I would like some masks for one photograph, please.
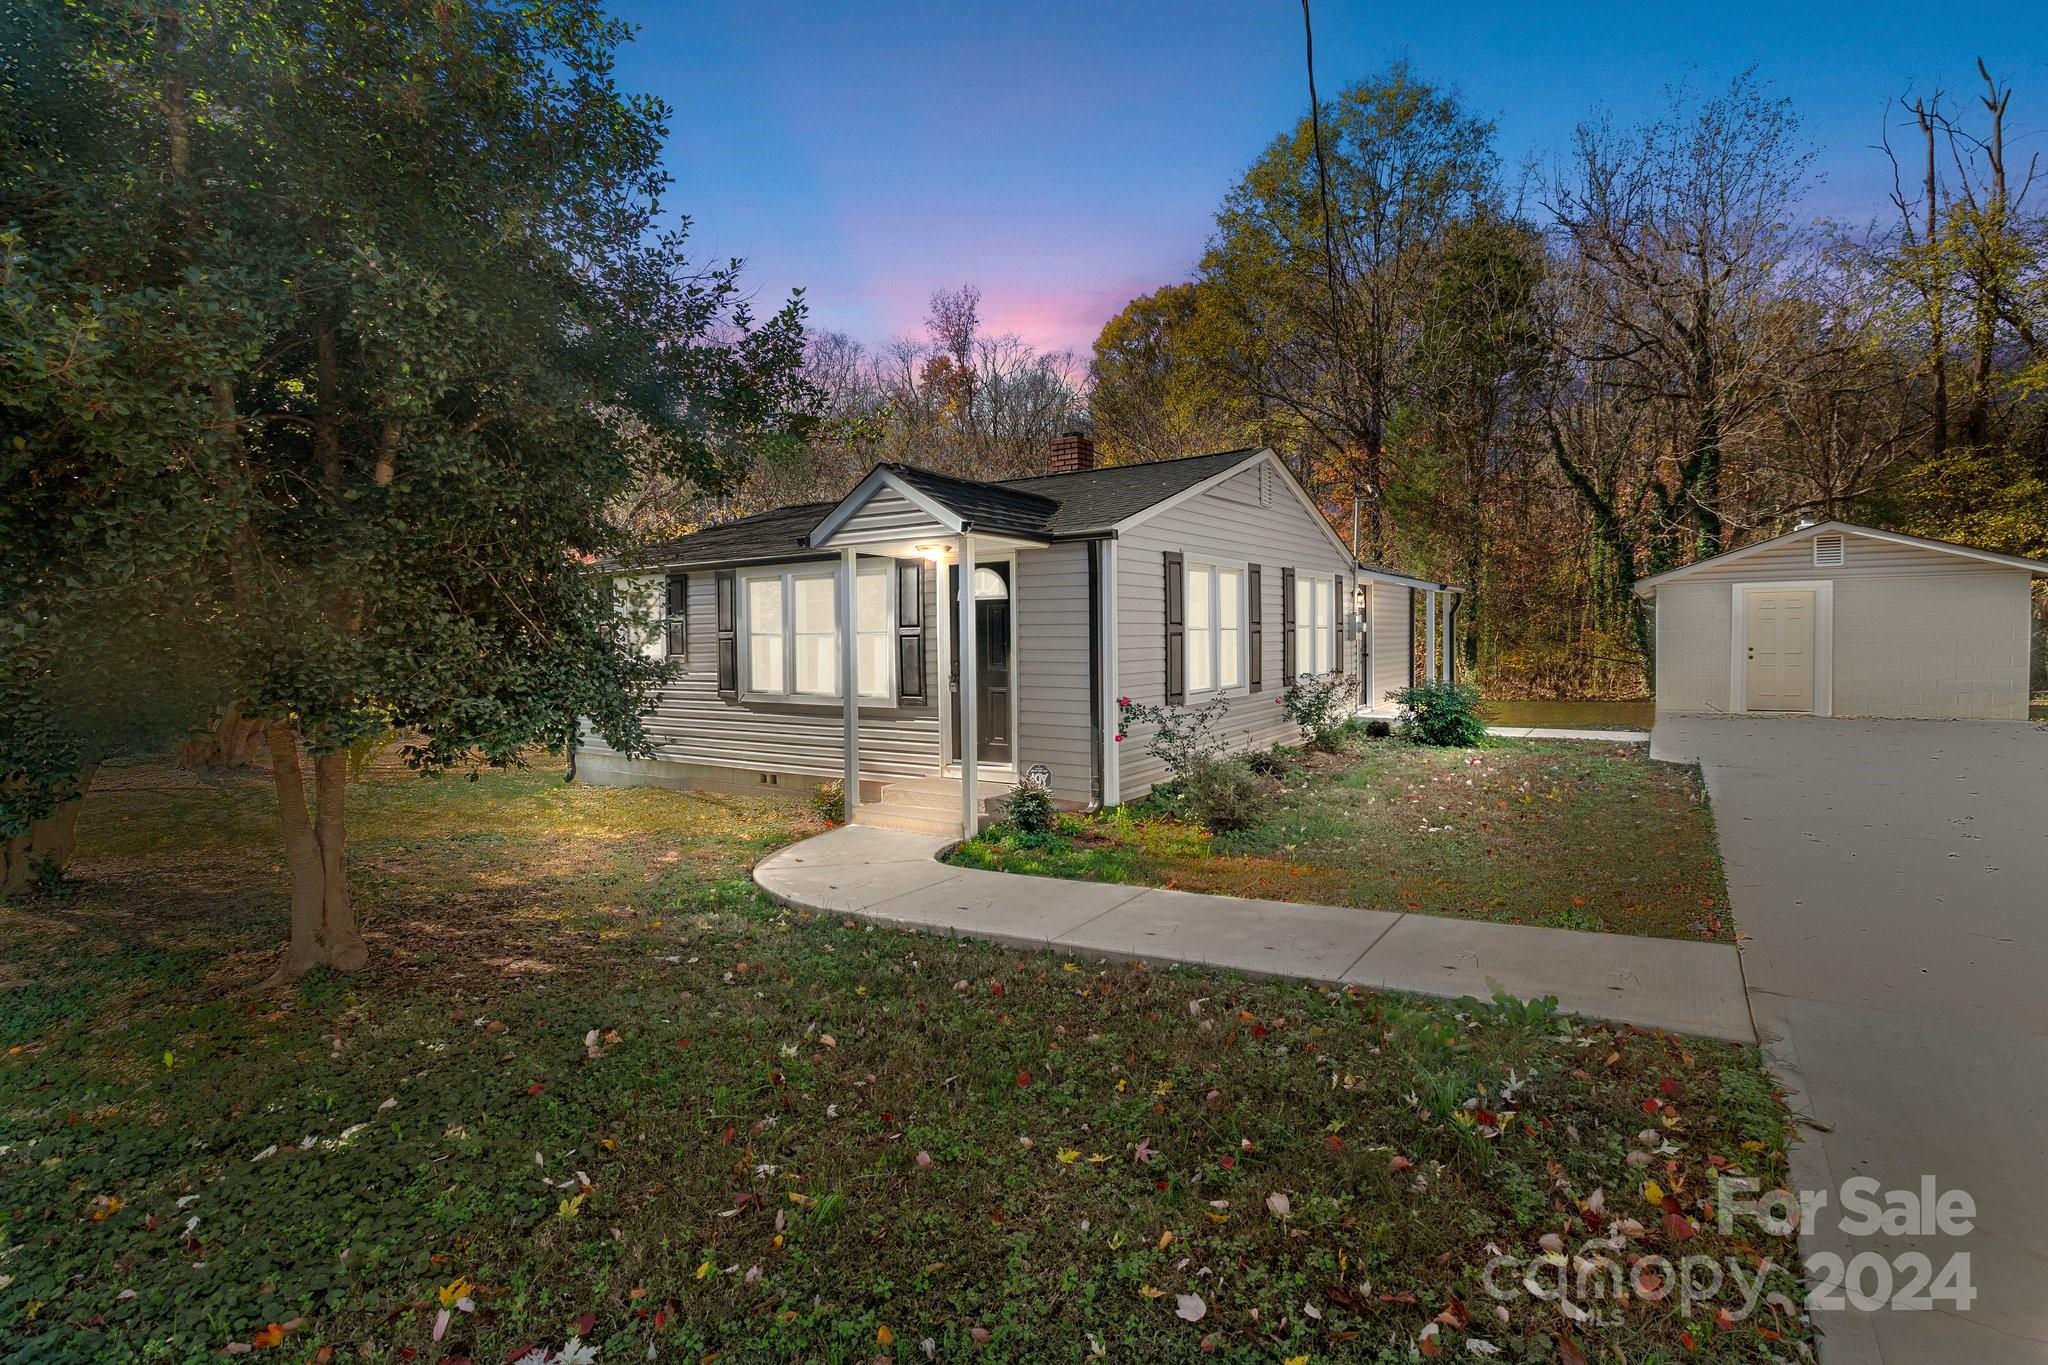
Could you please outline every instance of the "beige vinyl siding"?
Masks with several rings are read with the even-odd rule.
[[[1947,575],[1996,569],[1983,561],[1950,553],[1852,534],[1844,533],[1844,562],[1838,566],[1815,568],[1811,537],[1742,557],[1706,561],[1688,571],[1680,581],[1689,584],[1781,579],[1839,580],[1849,578]]]
[[[1261,500],[1260,470],[1255,466],[1226,479],[1213,490],[1211,496],[1226,501],[1245,505],[1258,506]],[[1277,497],[1279,491],[1276,486],[1274,492]]]
[[[1091,715],[1088,545],[1076,542],[1017,552],[1013,621],[1013,655],[1018,693],[1018,730],[1014,756],[1020,773],[1039,762],[1051,769],[1053,795],[1060,801],[1084,805],[1093,800],[1094,732]]]
[[[869,498],[830,538],[830,546],[897,541],[925,536],[952,535],[925,511],[893,488],[884,486],[876,489]]]
[[[1256,464],[1214,488],[1172,506],[1124,532],[1117,541],[1116,692],[1143,703],[1163,704],[1165,683],[1164,552],[1181,552],[1189,563],[1260,564],[1263,607],[1263,684],[1260,692],[1232,689],[1228,716],[1220,731],[1233,751],[1249,751],[1300,738],[1277,702],[1286,682],[1282,676],[1282,569],[1344,582],[1334,601],[1340,630],[1335,657],[1355,657],[1356,639],[1340,629],[1355,600],[1351,564],[1320,523],[1320,517],[1301,503],[1283,474],[1274,473],[1271,505],[1259,504]],[[1151,727],[1133,726],[1119,748],[1119,800],[1137,800],[1166,775],[1163,766],[1148,750]]]
[[[1366,680],[1364,703],[1375,712],[1392,713],[1396,708],[1387,695],[1412,685],[1414,600],[1412,590],[1401,585],[1366,579],[1369,596],[1370,665],[1371,677]]]
[[[843,720],[840,706],[728,701],[716,695],[715,571],[691,570],[688,584],[690,656],[681,677],[663,688],[644,720],[659,759],[670,763],[828,778],[843,777]],[[926,649],[927,695],[934,703],[921,707],[862,705],[859,725],[860,762],[863,779],[929,777],[939,766],[937,643],[935,624]],[[631,783],[634,770],[647,769],[646,782],[672,786],[653,765],[602,763],[592,767],[594,780]],[[926,620],[936,622],[938,573],[926,569]],[[581,749],[600,756],[613,753],[598,736],[586,732]]]

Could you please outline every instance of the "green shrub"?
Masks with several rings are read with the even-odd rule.
[[[1476,744],[1484,737],[1486,727],[1478,712],[1480,698],[1476,689],[1466,684],[1426,683],[1399,691],[1394,696],[1401,708],[1404,727],[1410,737],[1429,745],[1468,747]]]
[[[812,790],[808,798],[808,804],[819,817],[829,823],[838,824],[845,819],[844,796],[844,786],[842,780],[829,780],[821,783]]]
[[[1288,716],[1299,726],[1306,746],[1316,751],[1329,752],[1336,748],[1338,738],[1355,709],[1358,695],[1358,679],[1350,674],[1332,673],[1320,675],[1303,674],[1291,681],[1278,700]]]
[[[1182,798],[1190,814],[1212,833],[1226,833],[1248,828],[1262,820],[1270,808],[1273,783],[1254,771],[1250,763],[1240,758],[1203,764],[1182,781]]]
[[[1282,779],[1291,774],[1299,764],[1300,752],[1290,746],[1275,744],[1269,750],[1252,754],[1246,760],[1253,772],[1264,778]]]
[[[1003,818],[1017,830],[1027,833],[1044,833],[1054,829],[1058,816],[1048,788],[1028,779],[1018,785],[1003,802]]]
[[[1174,781],[1186,780],[1197,768],[1221,758],[1227,746],[1223,738],[1216,734],[1216,728],[1228,714],[1229,700],[1221,697],[1199,707],[1153,706],[1124,696],[1117,699],[1119,718],[1114,741],[1123,744],[1133,725],[1153,725],[1156,730],[1146,746],[1166,766]]]

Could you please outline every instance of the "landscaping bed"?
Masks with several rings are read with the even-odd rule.
[[[1241,896],[1648,936],[1733,942],[1734,934],[1711,816],[1696,768],[1652,762],[1636,746],[1567,741],[1495,741],[1477,749],[1437,748],[1392,740],[1361,740],[1353,734],[1336,754],[1298,754],[1284,765],[1254,823],[1239,831],[1214,836],[1162,798],[1099,814],[1065,817],[1053,832],[1032,834],[1001,825],[954,851],[951,860],[964,866]]]
[[[351,792],[356,882],[370,911],[371,969],[246,995],[282,930],[283,876],[263,782],[121,768],[90,802],[71,896],[0,907],[0,1355],[10,1360],[209,1359],[244,1348],[281,1361],[534,1361],[575,1339],[603,1361],[925,1358],[1308,1361],[1500,1354],[1503,1359],[1793,1359],[1806,1342],[1791,1274],[1775,1271],[1746,1317],[1736,1296],[1686,1306],[1656,1275],[1571,1311],[1484,1283],[1493,1256],[1696,1254],[1789,1262],[1790,1246],[1744,1225],[1724,1237],[1711,1213],[1717,1171],[1784,1178],[1786,1121],[1752,1050],[1558,1018],[1542,1005],[1453,1006],[1187,971],[1157,972],[883,931],[777,911],[746,878],[753,859],[818,827],[801,808],[696,794],[564,786],[549,772],[430,782],[382,769]]]

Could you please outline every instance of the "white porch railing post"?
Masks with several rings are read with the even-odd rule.
[[[839,583],[838,619],[844,755],[843,800],[845,822],[852,825],[859,800],[858,703],[857,551],[850,546],[842,549]]]
[[[1426,606],[1425,649],[1425,680],[1429,683],[1438,682],[1437,600],[1439,594],[1433,589],[1425,590]]]
[[[956,638],[960,684],[957,700],[959,723],[963,838],[973,838],[978,832],[977,754],[978,748],[976,695],[977,685],[976,666],[977,656],[974,546],[970,535],[959,536],[959,614]]]

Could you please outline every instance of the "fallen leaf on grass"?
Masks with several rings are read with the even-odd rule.
[[[1177,1297],[1176,1316],[1182,1320],[1192,1323],[1201,1321],[1206,1315],[1208,1310],[1205,1301],[1197,1294],[1182,1294]]]

